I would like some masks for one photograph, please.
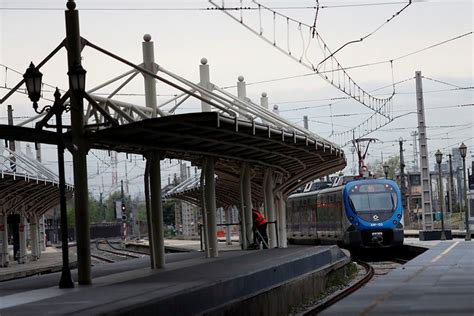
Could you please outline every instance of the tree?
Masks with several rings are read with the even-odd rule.
[[[369,164],[369,170],[373,172],[376,177],[385,177],[385,174],[383,169],[383,165],[385,165],[385,164],[389,166],[388,178],[390,179],[394,179],[396,174],[400,171],[400,158],[397,154],[397,156],[393,156],[391,157],[387,160],[383,162],[379,160],[377,160],[374,162]]]
[[[103,220],[103,214],[99,206],[99,201],[97,201],[93,195],[89,194],[89,218],[91,223],[95,223],[102,222]],[[68,227],[74,227],[75,225],[75,218],[74,199],[72,196],[71,198],[67,200],[67,215]]]

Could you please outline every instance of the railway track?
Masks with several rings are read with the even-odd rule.
[[[300,314],[305,316],[310,315],[316,315],[325,309],[334,304],[345,297],[359,289],[367,283],[372,279],[375,273],[374,268],[370,264],[363,261],[356,261],[358,265],[365,269],[365,274],[347,287],[341,290],[334,293],[325,299],[320,301]]]
[[[114,250],[107,249],[105,248],[99,247],[99,242],[97,239],[96,242],[95,242],[97,250],[111,254],[118,256],[126,257],[131,258],[138,258],[142,257],[135,254],[131,254],[128,250],[122,250],[118,248],[113,248],[110,243],[106,240],[106,244]]]
[[[114,263],[115,261],[111,259],[101,256],[93,254],[91,254],[91,258],[92,258],[98,261],[98,262],[105,263]]]
[[[365,273],[356,277],[356,281],[354,281],[344,288],[331,294],[324,299],[317,302],[312,306],[307,308],[303,313],[298,313],[298,315],[316,315],[345,297],[359,289],[372,280],[384,275],[408,262],[409,260],[393,257],[383,257],[379,258],[373,257],[364,257],[363,260],[360,258],[353,259],[359,266],[365,270]]]
[[[112,248],[113,249],[121,251],[125,251],[129,253],[144,255],[150,256],[149,255],[149,253],[144,252],[136,250],[129,249],[123,250],[125,249],[121,249],[113,245],[109,240],[105,240],[108,246]]]
[[[112,263],[119,261],[121,261],[143,257],[143,254],[139,255],[135,253],[115,247],[107,240],[103,241],[95,240],[95,247],[91,247],[91,257],[95,262],[95,264]]]

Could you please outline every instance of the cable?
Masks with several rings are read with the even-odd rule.
[[[337,53],[347,46],[356,43],[361,42],[365,39],[374,34],[384,26],[394,19],[396,17],[406,9],[412,4],[412,0],[409,0],[407,4],[401,9],[394,14],[388,19],[374,30],[373,31],[358,39],[347,42],[341,46],[328,56],[320,62],[316,68],[317,68],[329,58],[332,58]]]
[[[393,61],[401,59],[418,53],[432,48],[436,47],[454,40],[459,39],[466,36],[470,35],[474,32],[471,31],[455,37],[438,43],[427,47],[416,51],[405,55],[403,55],[397,58],[393,59]]]
[[[159,7],[139,7],[141,8],[129,7],[120,8],[112,7],[105,7],[93,8],[89,7],[80,8],[81,11],[235,11],[258,10],[258,7],[253,7],[247,6],[245,7],[227,7],[223,8],[207,7],[182,7],[184,8],[172,7],[167,8]],[[315,6],[287,6],[271,7],[271,9],[289,10],[298,9],[318,9],[318,7],[322,9],[353,7],[363,7],[372,6],[391,5],[407,3],[404,1],[402,2],[369,3],[354,4],[350,5],[328,5],[319,7],[319,3]],[[65,10],[65,8],[55,7],[46,8],[38,7],[0,7],[0,10],[21,11],[52,11]]]
[[[346,70],[359,68],[371,66],[388,63],[419,53],[424,51],[450,42],[464,37],[472,34],[472,30],[471,32],[466,33],[435,44],[429,46],[424,48],[392,59],[381,61],[363,64],[345,67],[344,69]],[[306,74],[291,76],[272,79],[260,81],[249,83],[246,85],[251,85],[272,82],[285,80],[298,78],[303,77],[316,75],[318,73],[306,73]],[[328,73],[337,71],[341,71],[339,70],[320,71],[319,73]],[[234,85],[232,86],[224,87],[224,89],[237,87]]]
[[[375,6],[387,5],[391,5],[402,4],[406,3],[406,1],[400,1],[398,2],[388,2],[376,3],[372,3],[352,4],[347,4],[335,5],[331,5],[321,6],[321,9],[334,8],[339,8],[356,7]]]
[[[442,81],[434,79],[424,76],[422,76],[422,78],[433,81],[439,83],[454,87],[458,88],[459,89],[464,89],[464,88],[457,85],[452,84],[444,82],[445,81]]]

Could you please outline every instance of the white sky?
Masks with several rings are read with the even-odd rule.
[[[160,65],[194,82],[199,82],[198,64],[201,58],[205,57],[210,61],[211,81],[221,87],[234,85],[240,74],[249,83],[311,73],[311,71],[283,54],[219,11],[187,10],[182,9],[212,7],[206,0],[189,1],[179,0],[170,1],[152,0],[131,1],[77,0],[77,7],[80,11],[81,35],[92,42],[133,62],[140,63],[142,57],[141,44],[144,33],[151,33],[155,46],[155,59]],[[473,91],[473,34],[394,62],[394,82],[411,78],[418,69],[427,77],[461,87],[472,87],[464,90],[429,80],[423,79],[428,144],[431,157],[439,147],[446,153],[464,141],[472,153],[474,132]],[[393,20],[363,42],[350,45],[337,54],[338,61],[345,67],[393,59],[472,31],[473,27],[473,1],[416,1]],[[353,127],[368,117],[370,110],[355,101],[329,101],[324,99],[344,97],[344,94],[317,76],[307,76],[247,86],[247,95],[257,104],[263,91],[268,93],[270,104],[278,104],[282,115],[301,126],[303,115],[309,115],[310,130],[327,139],[332,131],[339,132]],[[36,1],[0,0],[0,63],[23,73],[31,60],[37,64],[65,37],[64,17],[65,1],[47,0]],[[317,29],[332,51],[350,40],[357,39],[372,31],[405,5],[401,3],[389,5],[329,7],[339,5],[376,4],[394,2],[386,0],[329,1],[319,0],[321,6],[329,6],[319,10]],[[413,159],[412,132],[417,128],[416,115],[410,113],[368,136],[379,138],[383,143],[373,145],[369,161],[398,154],[398,143],[393,142],[401,137],[407,140],[405,155],[408,167]],[[83,52],[83,64],[88,72],[87,85],[91,88],[129,69],[87,47]],[[354,81],[369,91],[393,83],[389,63],[379,65],[348,70]],[[89,173],[91,189],[98,193],[98,188],[104,181],[105,191],[110,190],[110,167],[107,153],[95,151],[89,157]],[[414,79],[396,86],[394,116],[416,111],[415,84]],[[63,50],[42,69],[44,82],[66,88],[66,58]],[[141,192],[143,165],[139,157],[128,164],[129,177],[136,177],[130,184],[132,192]],[[27,117],[33,115],[31,104],[25,96],[16,96],[7,102],[14,105],[15,117]],[[315,11],[307,8],[293,9],[278,9],[278,11],[304,23],[312,25]],[[261,1],[272,8],[314,6],[316,1]],[[0,67],[0,87],[13,86],[21,77],[9,71],[5,79],[4,67]],[[123,92],[143,94],[142,79],[138,77]],[[49,167],[55,171],[55,147],[45,148],[44,155]],[[244,13],[244,21],[255,24],[259,11],[247,9]],[[157,89],[159,94],[175,94],[175,91],[159,83]],[[124,100],[144,105],[144,97],[121,97]],[[0,124],[6,124],[6,105],[0,105]],[[119,155],[119,179],[123,174],[125,155]],[[352,165],[350,147],[344,147],[348,162],[347,173]],[[163,173],[164,179],[178,170],[168,165]],[[297,32],[291,35],[292,50],[297,51]],[[200,102],[192,101],[185,104],[181,114]],[[281,20],[276,30],[283,33],[286,26]],[[240,1],[225,1],[227,7],[238,5]],[[310,58],[317,62],[321,60],[321,56],[310,54]],[[264,32],[271,32],[271,23],[264,27]],[[392,89],[384,89],[376,93],[390,93]],[[0,89],[0,96],[6,95],[7,89]],[[244,6],[256,6],[244,0]],[[166,96],[159,96],[160,101],[167,100]],[[464,103],[471,106],[455,107]],[[230,92],[237,94],[235,87]],[[239,15],[239,10],[231,13]]]

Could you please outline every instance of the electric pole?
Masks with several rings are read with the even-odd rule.
[[[403,144],[404,140],[401,138],[399,139],[400,155],[400,182],[401,186],[402,204],[403,207],[405,220],[408,220],[409,216],[409,213],[407,209],[406,196],[407,191],[404,170],[405,166],[403,152]]]
[[[418,124],[419,145],[420,151],[420,160],[422,191],[423,217],[423,230],[433,230],[432,208],[431,201],[431,189],[429,171],[429,164],[427,144],[425,119],[423,94],[422,85],[422,78],[420,70],[415,72],[416,89]]]
[[[417,139],[418,133],[417,131],[413,131],[411,134],[412,137],[413,135],[413,153],[414,157],[413,162],[413,170],[416,174],[418,171],[418,154]]]

